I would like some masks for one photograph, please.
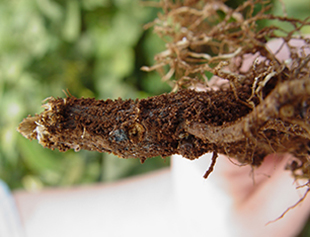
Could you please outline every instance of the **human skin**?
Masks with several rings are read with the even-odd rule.
[[[297,189],[297,187],[308,182],[308,180],[295,180],[290,171],[285,170],[285,166],[295,158],[288,154],[272,154],[264,158],[264,161],[260,167],[240,166],[233,164],[235,161],[224,156],[219,156],[213,172],[208,179],[208,183],[200,183],[196,173],[203,174],[206,168],[210,165],[202,158],[194,164],[190,164],[184,160],[179,159],[179,157],[173,159],[174,163],[173,169],[176,174],[176,189],[179,205],[184,207],[195,195],[195,203],[188,208],[184,208],[182,212],[183,219],[189,216],[196,216],[191,224],[187,222],[188,228],[195,225],[200,227],[199,233],[206,233],[210,231],[214,233],[221,231],[221,236],[295,236],[300,232],[306,221],[310,213],[310,198],[306,197],[300,204],[289,210],[282,218],[278,218],[289,208],[296,204],[306,193],[309,187],[307,186]],[[284,47],[277,55],[280,60],[285,60],[289,58],[288,50]],[[268,43],[270,50],[276,51],[280,46],[282,42],[279,40]],[[243,66],[244,70],[250,65],[254,57],[249,57],[248,61]],[[221,223],[221,225],[203,225],[205,219],[213,223]],[[292,44],[301,45],[302,41],[295,40]],[[212,81],[213,85],[217,85],[218,81]],[[224,231],[219,227],[225,226]],[[198,205],[204,201],[205,205]],[[217,197],[212,199],[213,195]],[[210,156],[207,160],[211,160]],[[178,170],[182,170],[181,174]],[[183,184],[178,186],[179,183]]]
[[[294,158],[287,154],[274,154],[267,156],[260,167],[240,166],[233,164],[233,160],[223,156],[218,157],[214,170],[206,181],[202,177],[209,165],[212,156],[208,154],[194,161],[184,159],[180,156],[172,156],[172,170],[161,172],[108,185],[83,186],[72,188],[47,189],[36,193],[30,193],[19,191],[14,194],[26,232],[30,236],[101,236],[105,234],[109,236],[119,236],[123,234],[130,236],[159,236],[194,236],[295,236],[300,232],[306,221],[310,211],[310,198],[306,197],[301,203],[291,210],[282,218],[266,226],[268,222],[276,219],[290,207],[298,202],[306,192],[307,187],[296,189],[297,185],[304,184],[308,180],[295,180],[290,171],[284,169],[286,164]],[[280,44],[278,40],[269,44],[272,49],[277,50]],[[287,59],[288,55],[283,49],[277,56],[282,59]],[[254,59],[249,58],[249,63]]]
[[[268,156],[262,166],[253,170],[249,166],[240,167],[235,165],[226,156],[219,156],[215,170],[206,181],[202,177],[211,160],[211,154],[207,154],[198,160],[191,161],[178,156],[172,156],[172,170],[162,170],[151,174],[129,179],[106,185],[102,184],[97,185],[47,189],[33,193],[22,191],[14,193],[17,204],[27,236],[95,236],[144,236],[146,232],[150,236],[224,236],[295,236],[300,232],[306,221],[310,210],[310,198],[308,197],[300,204],[290,211],[282,218],[270,224],[266,224],[280,216],[287,208],[295,204],[305,194],[305,189],[296,189],[297,184],[289,171],[284,170],[285,163],[292,157],[286,156],[272,155]]]
[[[262,165],[257,168],[252,168],[248,166],[238,166],[225,156],[220,155],[213,171],[205,182],[200,179],[205,170],[210,164],[211,155],[208,154],[193,163],[178,156],[174,156],[172,169],[176,196],[176,204],[179,211],[179,218],[182,222],[183,228],[187,229],[188,233],[192,232],[192,227],[196,225],[195,232],[196,236],[205,236],[201,233],[213,233],[218,236],[296,236],[301,230],[305,223],[310,212],[310,198],[308,197],[301,203],[291,210],[289,210],[283,218],[276,220],[283,213],[290,207],[298,202],[305,193],[308,188],[296,189],[296,187],[307,180],[296,182],[289,171],[285,171],[284,167],[292,157],[286,154],[282,155],[268,155]],[[267,224],[267,223],[274,220],[277,221]]]

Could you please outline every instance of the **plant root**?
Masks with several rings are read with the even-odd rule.
[[[173,88],[171,93],[139,100],[97,100],[90,98],[78,99],[65,92],[66,98],[47,98],[43,106],[45,110],[40,114],[29,116],[20,123],[18,130],[27,139],[37,139],[42,146],[63,151],[70,149],[77,151],[84,149],[93,151],[113,153],[123,158],[138,158],[142,163],[149,157],[162,156],[163,158],[175,154],[179,154],[191,160],[196,159],[208,152],[213,152],[211,165],[203,177],[208,177],[214,168],[218,154],[227,155],[230,159],[235,159],[239,165],[260,166],[264,161],[264,157],[272,153],[291,153],[296,159],[286,166],[296,179],[310,179],[310,50],[310,39],[299,34],[302,27],[310,25],[310,18],[300,20],[283,16],[275,16],[268,13],[273,4],[262,0],[248,0],[234,9],[226,5],[224,1],[173,1],[165,0],[155,4],[163,9],[163,14],[159,14],[153,23],[149,23],[147,27],[153,26],[155,32],[167,42],[165,50],[155,56],[156,65],[141,68],[146,71],[158,70],[164,81],[171,84]],[[259,28],[257,23],[266,20],[289,23],[293,29],[289,31],[273,25]],[[206,72],[226,81],[216,89],[208,88]],[[282,42],[274,52],[269,49],[267,41],[280,38]],[[309,191],[309,187],[304,196],[294,205],[286,210],[276,221],[305,199]],[[278,53],[285,48],[288,52],[289,58],[285,60],[278,58]],[[199,92],[189,88],[205,87],[209,91]],[[248,66],[247,59],[251,55],[256,59]]]
[[[304,194],[296,203],[285,210],[280,216],[273,220],[266,223],[266,226],[279,220],[283,218],[288,212],[296,207],[305,200],[305,199],[310,191],[310,188],[308,188]]]
[[[203,177],[206,179],[207,179],[210,174],[211,174],[214,169],[214,168],[218,155],[216,152],[213,152],[211,165],[210,166],[208,170],[206,172]]]
[[[260,166],[264,161],[264,157],[272,153],[291,153],[296,159],[286,166],[296,179],[310,179],[310,39],[299,34],[302,27],[310,25],[310,17],[303,20],[268,14],[273,4],[262,0],[248,0],[234,9],[226,5],[225,1],[174,1],[164,0],[152,5],[163,8],[163,13],[145,27],[154,27],[154,31],[166,41],[166,49],[155,56],[155,65],[141,68],[146,71],[158,70],[164,81],[171,84],[173,92],[139,100],[97,100],[90,98],[78,99],[65,92],[66,98],[47,98],[43,106],[45,110],[40,114],[29,116],[20,123],[18,130],[27,139],[37,139],[42,146],[63,151],[70,149],[77,151],[84,149],[93,151],[113,153],[123,158],[138,158],[143,163],[147,158],[158,156],[166,157],[175,154],[179,154],[191,160],[197,159],[206,152],[213,152],[212,162],[204,177],[208,177],[214,168],[218,154],[226,155],[240,165]],[[284,22],[290,25],[292,29],[288,30],[274,25],[258,27],[259,22],[266,20]],[[207,86],[207,75],[211,75],[228,82],[213,89]],[[267,42],[273,39],[283,40],[274,52],[269,48]],[[294,205],[286,210],[276,221],[305,199],[309,191],[309,187],[304,196]],[[285,60],[277,57],[282,49],[287,49],[289,58]],[[207,91],[199,92],[188,88],[207,88]],[[248,65],[248,56],[254,57],[253,62]]]

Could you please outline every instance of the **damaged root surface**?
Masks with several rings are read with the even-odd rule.
[[[310,65],[310,40],[300,34],[301,27],[310,25],[309,19],[299,20],[281,16],[275,16],[268,13],[272,5],[267,2],[258,0],[254,1],[248,0],[233,10],[222,1],[162,1],[157,5],[164,10],[155,21],[146,27],[153,26],[155,32],[165,40],[167,49],[155,56],[156,65],[142,68],[147,71],[156,70],[162,74],[163,80],[170,82],[174,92],[139,100],[97,100],[89,98],[77,98],[70,96],[66,98],[50,98],[44,106],[45,110],[41,114],[26,118],[21,122],[18,131],[28,139],[36,139],[45,147],[62,151],[73,149],[77,152],[81,149],[112,153],[124,158],[135,157],[143,161],[149,157],[159,156],[166,157],[177,153],[189,159],[195,159],[207,152],[214,152],[213,161],[206,177],[212,172],[218,154],[224,154],[235,159],[241,164],[248,164],[252,166],[259,166],[267,155],[273,153],[292,153],[295,158],[287,167],[296,178],[310,179]],[[207,72],[227,82],[215,89],[208,87]],[[283,22],[291,26],[284,30],[273,25],[258,28],[258,23],[265,20]],[[271,50],[266,42],[277,38],[279,43],[275,52]],[[287,50],[288,60],[282,60],[278,53],[283,49]],[[199,92],[189,89],[190,86],[207,88],[207,91]],[[249,56],[254,57],[250,65],[245,64]]]
[[[81,149],[92,150],[102,152],[111,152],[123,158],[140,158],[142,162],[149,157],[160,156],[165,157],[174,154],[180,154],[189,159],[195,159],[207,152],[213,152],[227,155],[236,159],[242,164],[260,165],[266,155],[273,153],[292,153],[296,158],[290,168],[296,176],[309,178],[310,171],[308,158],[310,146],[310,124],[308,123],[310,114],[310,79],[306,77],[296,80],[283,82],[276,86],[263,101],[253,109],[239,102],[232,90],[224,90],[204,92],[198,92],[189,89],[139,100],[108,100],[104,101],[87,98],[78,99],[74,97],[60,98],[56,99],[52,98],[44,105],[45,111],[38,115],[24,119],[18,129],[27,139],[36,139],[45,147],[62,151],[73,149],[77,152]],[[237,97],[243,98],[246,94],[243,90]],[[247,96],[251,96],[251,88],[249,84]]]

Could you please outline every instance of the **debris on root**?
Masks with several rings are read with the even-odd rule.
[[[209,168],[206,172],[203,177],[206,179],[207,179],[210,174],[211,174],[214,169],[214,168],[218,155],[216,152],[213,152],[211,164]]]
[[[218,154],[225,154],[242,165],[259,166],[264,162],[264,157],[272,153],[290,153],[296,158],[286,167],[296,179],[310,179],[310,39],[300,33],[302,27],[310,25],[310,17],[302,20],[287,17],[284,11],[284,16],[276,16],[269,13],[273,3],[260,0],[248,0],[234,9],[228,6],[225,1],[173,1],[165,0],[155,4],[164,10],[156,19],[145,27],[153,27],[155,32],[166,41],[166,49],[155,56],[155,65],[141,68],[146,71],[157,70],[162,76],[163,80],[172,85],[172,92],[140,100],[97,100],[90,98],[76,98],[70,95],[65,98],[49,98],[43,106],[45,109],[42,113],[27,117],[19,124],[18,131],[28,139],[37,139],[39,143],[45,147],[62,151],[73,149],[77,151],[82,149],[112,153],[124,158],[139,158],[142,163],[149,157],[159,156],[166,157],[176,153],[193,160],[208,152],[213,152],[212,164],[204,176],[206,179],[213,170]],[[227,82],[215,88],[209,87],[207,74]],[[291,27],[282,28],[272,24],[268,26],[259,26],[259,22],[266,21],[288,23]],[[269,48],[267,42],[274,39],[280,42],[274,52]],[[279,52],[283,49],[287,50],[289,58],[284,60],[279,57]],[[190,88],[205,87],[207,91],[199,92]],[[250,56],[254,57],[251,65],[246,65]],[[294,207],[304,199],[309,189],[303,198],[295,205],[287,210],[280,218],[290,209]]]

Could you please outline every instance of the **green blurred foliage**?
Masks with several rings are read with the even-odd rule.
[[[61,153],[57,151],[51,151],[42,147],[35,141],[30,142],[17,133],[16,128],[21,120],[28,115],[41,112],[40,106],[43,99],[50,96],[59,97],[65,97],[63,90],[68,89],[75,97],[95,97],[99,99],[114,98],[129,98],[144,97],[169,91],[169,87],[161,83],[159,77],[156,73],[143,73],[138,69],[144,65],[151,65],[155,52],[159,52],[164,48],[159,38],[150,31],[143,31],[143,25],[156,17],[156,9],[142,7],[139,1],[125,0],[72,0],[68,1],[54,0],[24,0],[8,1],[0,1],[0,135],[0,178],[7,182],[12,189],[23,188],[30,190],[41,188],[45,186],[63,186],[104,181],[112,181],[126,176],[145,172],[154,169],[169,165],[169,161],[165,162],[161,159],[149,159],[143,166],[135,159],[123,160],[116,158],[112,155],[83,151],[76,153],[72,151]]]

